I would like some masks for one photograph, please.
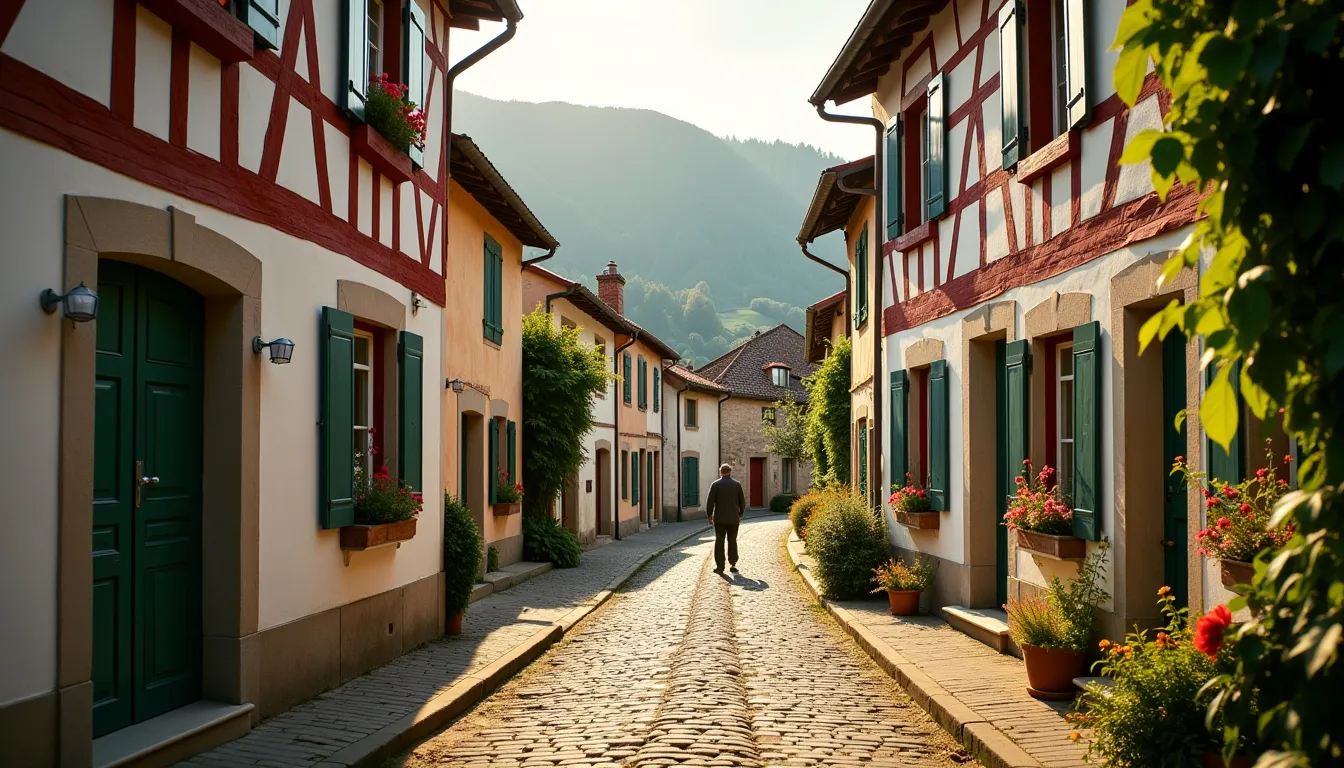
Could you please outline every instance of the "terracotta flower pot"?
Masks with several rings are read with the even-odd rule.
[[[1071,698],[1077,691],[1072,680],[1084,672],[1084,658],[1082,653],[1075,651],[1042,648],[1023,644],[1020,648],[1023,654],[1029,683],[1028,693],[1037,698]]]
[[[1235,560],[1223,559],[1219,561],[1222,584],[1231,591],[1238,584],[1250,584],[1254,575],[1254,565],[1248,562]]]
[[[892,616],[913,616],[918,614],[921,591],[917,590],[896,590],[888,589],[887,593],[889,598],[890,612]]]
[[[461,634],[462,628],[463,614],[460,613],[448,618],[445,629],[445,634],[451,636],[456,636]]]

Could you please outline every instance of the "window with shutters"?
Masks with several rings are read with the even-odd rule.
[[[252,59],[254,54],[253,46],[265,49],[275,49],[279,47],[279,0],[220,0],[220,6],[226,12],[235,17],[252,30],[254,38],[244,50],[235,49],[231,44],[216,37],[207,38],[203,37],[196,41],[204,47],[208,52],[226,62]],[[164,18],[171,23],[171,19]]]
[[[1089,116],[1086,51],[1086,0],[1043,0],[1028,3],[1017,0],[1003,4],[999,14],[1003,117],[1003,168],[1013,168],[1016,163],[1070,130],[1085,125]]]
[[[900,206],[902,233],[911,231],[921,226],[927,219],[927,186],[929,158],[927,107],[927,94],[923,94],[902,115],[901,137],[899,149],[900,163],[888,163],[888,170],[897,170],[900,175]],[[890,207],[887,212],[892,215]]]
[[[861,327],[866,321],[868,314],[868,296],[869,292],[868,283],[868,248],[869,232],[867,223],[865,223],[854,246],[853,290],[854,324],[856,328]]]
[[[647,389],[648,384],[647,367],[647,361],[642,355],[637,360],[638,380],[638,400],[637,405],[640,410],[645,410],[648,404]]]
[[[369,71],[372,77],[384,73],[382,53],[383,45],[383,3],[379,0],[367,0],[366,48]]]
[[[698,428],[698,401],[693,398],[687,398],[683,404],[685,416],[685,427],[693,429]]]
[[[655,366],[653,373],[653,409],[656,414],[660,411],[661,399],[661,369]]]
[[[1074,467],[1074,388],[1073,343],[1060,343],[1056,349],[1054,370],[1056,371],[1055,380],[1052,384],[1054,391],[1053,425],[1051,430],[1056,437],[1053,445],[1059,486],[1064,498],[1071,499]]]
[[[483,287],[484,293],[483,334],[485,339],[495,344],[503,344],[503,298],[502,294],[503,272],[502,247],[491,237],[487,234],[484,239],[483,258]]]
[[[630,352],[625,352],[623,358],[623,402],[628,405],[632,403],[632,358]]]
[[[354,338],[353,378],[354,390],[354,415],[353,438],[359,465],[370,477],[378,465],[374,463],[379,450],[374,441],[379,431],[375,417],[375,375],[382,372],[375,364],[375,335],[357,323]]]
[[[776,424],[776,409],[773,407],[761,407],[761,418],[763,422],[767,422],[771,424]]]

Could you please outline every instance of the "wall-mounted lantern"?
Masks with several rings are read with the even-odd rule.
[[[64,317],[78,323],[93,321],[96,317],[100,298],[82,282],[78,286],[63,294],[58,294],[50,289],[45,289],[40,297],[41,305],[44,311],[50,314],[55,312],[58,307],[62,308]]]
[[[273,364],[288,364],[291,360],[294,346],[294,342],[286,338],[281,337],[269,342],[263,342],[260,336],[253,338],[253,349],[254,353],[260,354],[263,349],[269,349],[269,361]]]
[[[456,394],[461,394],[465,388],[465,382],[460,379],[454,379],[446,381],[446,387],[451,389]]]

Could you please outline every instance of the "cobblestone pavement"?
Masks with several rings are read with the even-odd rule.
[[[902,693],[811,600],[790,568],[782,544],[788,521],[776,517],[745,521],[741,534],[741,574],[720,577],[710,571],[711,537],[689,541],[650,562],[608,605],[579,625],[566,640],[466,716],[393,763],[400,768],[459,766],[540,767],[545,766],[852,766],[950,766],[956,748],[951,739]]]

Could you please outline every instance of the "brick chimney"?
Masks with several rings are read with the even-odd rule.
[[[598,274],[596,278],[598,285],[598,295],[600,299],[614,309],[617,314],[624,316],[623,288],[626,282],[625,278],[620,274],[614,261],[610,261],[604,271]]]

